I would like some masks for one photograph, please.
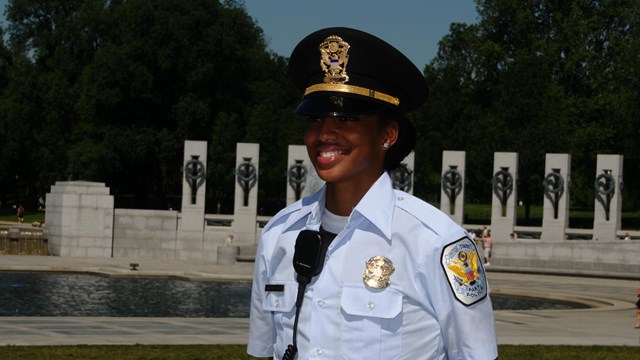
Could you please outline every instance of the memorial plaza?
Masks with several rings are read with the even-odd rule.
[[[495,310],[498,341],[500,345],[595,345],[640,346],[640,330],[635,328],[636,316],[635,302],[640,286],[640,230],[621,228],[622,155],[597,155],[593,229],[570,229],[569,224],[569,188],[565,179],[570,179],[570,157],[566,154],[546,154],[544,214],[541,227],[516,227],[517,153],[495,153],[490,230],[493,235],[493,256],[487,270],[491,294],[570,301],[587,305],[585,309],[555,310]],[[207,143],[199,141],[185,141],[182,206],[179,210],[114,209],[114,201],[107,184],[78,181],[57,182],[47,195],[46,232],[42,241],[50,256],[0,254],[0,271],[27,272],[74,272],[118,276],[161,277],[211,281],[251,282],[253,268],[252,260],[261,228],[270,219],[258,215],[257,197],[260,152],[258,144],[237,144],[235,201],[233,215],[205,214],[205,196]],[[248,332],[248,318],[178,317],[58,317],[4,316],[0,319],[0,345],[150,344],[246,344]],[[477,230],[479,225],[463,224],[465,152],[443,151],[441,210],[469,230]],[[290,145],[286,204],[291,203],[321,186],[314,177],[304,147]],[[21,246],[36,230],[19,228],[14,224],[0,224],[0,240],[8,246]],[[411,193],[414,159],[412,153],[403,164],[407,171],[393,175],[394,187]],[[527,234],[527,238],[509,239],[510,233]]]
[[[598,277],[505,272],[500,266],[492,266],[487,269],[492,293],[540,297],[576,301],[591,305],[590,309],[562,310],[495,310],[498,344],[591,345],[640,346],[640,330],[635,329],[635,296],[640,283],[638,278],[629,277],[625,279]],[[0,317],[0,344],[4,345],[157,344],[245,344],[247,340],[248,318],[159,318],[97,317]],[[198,280],[235,281],[250,281],[253,263],[238,263],[231,265],[220,265],[197,261],[81,258],[46,256],[19,256],[6,255],[0,257],[0,271],[39,271],[84,272],[117,276],[150,276],[179,277]],[[140,264],[135,273],[129,264],[134,261]]]

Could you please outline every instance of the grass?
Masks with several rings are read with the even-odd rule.
[[[465,223],[469,224],[484,225],[490,224],[491,220],[491,204],[465,204],[464,208],[465,212]],[[529,219],[525,219],[525,211],[524,207],[518,207],[516,224],[520,226],[542,226],[543,206],[539,205],[532,205],[530,209],[530,215]],[[593,228],[593,210],[571,209],[569,216],[569,227],[574,228]],[[635,211],[623,211],[621,218],[621,225],[622,229],[640,229],[640,210]],[[30,224],[36,221],[41,223],[45,222],[45,211],[31,210],[27,209],[25,213],[25,224]],[[6,221],[17,222],[17,217],[15,209],[9,208],[0,208],[0,221]]]
[[[41,223],[45,221],[45,211],[32,210],[26,209],[24,219],[24,224],[31,224],[36,221]],[[0,208],[0,221],[17,222],[17,214],[15,209],[9,208]]]
[[[469,224],[488,225],[491,221],[491,204],[464,204],[465,223]],[[569,227],[574,228],[586,228],[588,229],[593,227],[594,215],[593,209],[570,209],[569,214]],[[525,218],[525,208],[518,205],[516,224],[520,226],[542,226],[543,210],[543,205],[532,205],[530,208],[529,220]],[[640,229],[640,210],[634,211],[623,211],[621,215],[621,229]]]
[[[208,360],[219,359],[230,360],[253,359],[246,354],[245,345],[131,345],[127,346],[119,345],[82,345],[80,346],[8,346],[0,347],[0,359],[25,360],[42,360],[71,359],[93,360],[102,359],[135,360]],[[570,360],[575,359],[586,360],[629,360],[638,358],[638,347],[624,346],[554,346],[532,345],[500,345],[499,350],[499,360],[511,359],[524,360]]]

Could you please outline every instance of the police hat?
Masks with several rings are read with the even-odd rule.
[[[298,115],[313,116],[334,116],[367,115],[387,109],[403,114],[416,108],[424,102],[427,92],[426,83],[422,74],[409,59],[388,43],[370,34],[350,28],[337,27],[319,30],[305,37],[292,52],[289,62],[290,75],[294,83],[304,94],[304,98],[295,111]]]
[[[389,114],[399,123],[399,132],[397,142],[387,152],[384,168],[392,171],[415,147],[415,129],[404,114],[417,108],[425,101],[427,94],[427,86],[423,75],[407,57],[386,42],[370,34],[350,28],[338,27],[319,30],[305,37],[295,48],[290,56],[289,65],[290,76],[296,86],[304,93],[304,97],[295,110],[298,115],[309,116],[351,116],[375,114]]]

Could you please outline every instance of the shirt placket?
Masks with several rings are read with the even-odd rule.
[[[340,301],[341,277],[346,249],[346,244],[342,244],[351,233],[348,229],[348,224],[346,229],[335,238],[326,255],[324,268],[314,286],[312,298],[312,308],[310,320],[313,326],[310,330],[309,359],[336,359],[340,350],[341,318]]]

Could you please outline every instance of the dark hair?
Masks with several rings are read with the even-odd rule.
[[[416,142],[416,130],[412,123],[407,119],[405,115],[395,111],[384,111],[380,114],[381,124],[384,125],[394,121],[398,123],[398,138],[394,145],[390,147],[385,156],[384,165],[384,169],[389,172],[394,170],[401,164],[402,160],[414,150]]]

